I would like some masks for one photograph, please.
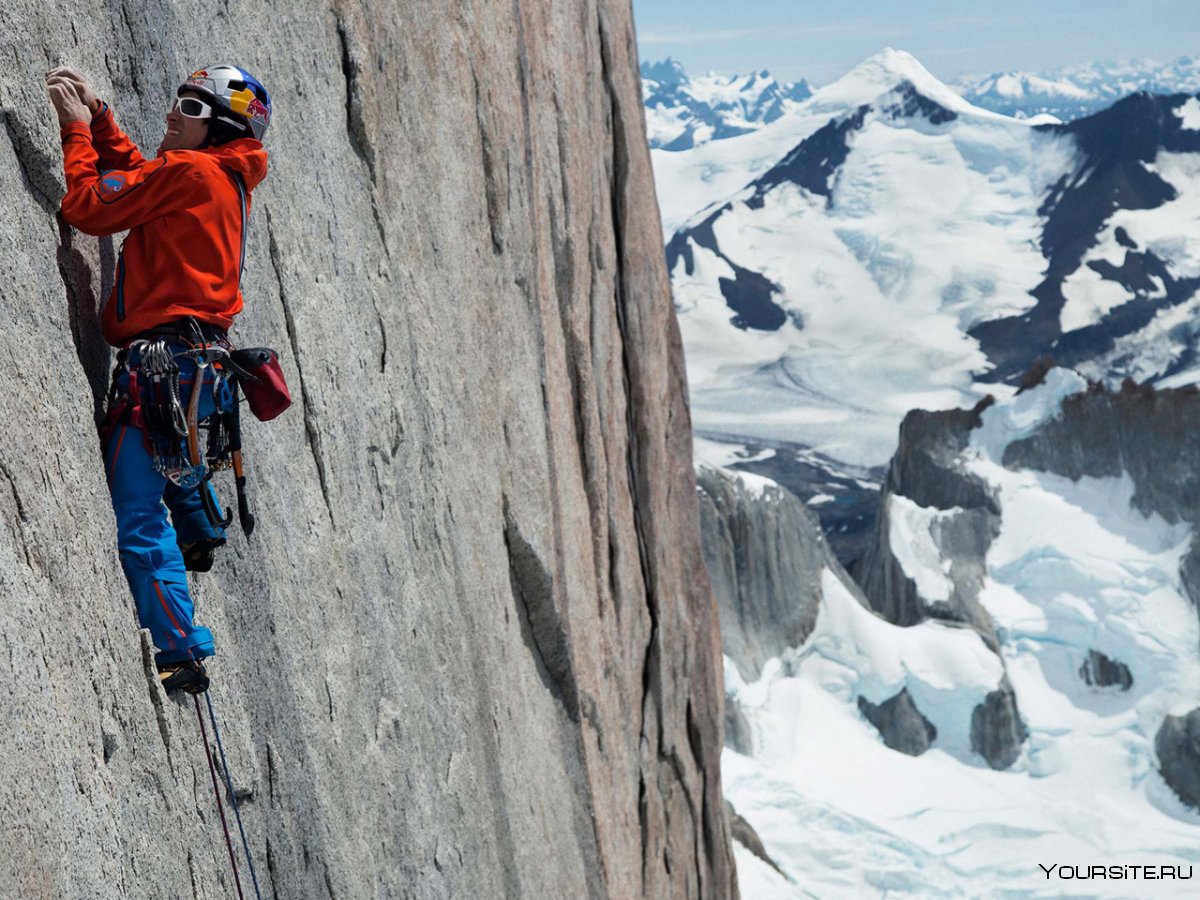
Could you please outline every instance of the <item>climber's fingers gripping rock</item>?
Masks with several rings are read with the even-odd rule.
[[[64,66],[53,69],[47,75],[47,81],[53,78],[57,81],[65,80],[71,83],[80,99],[88,108],[93,115],[99,110],[100,100],[83,75],[73,69]]]
[[[72,82],[59,78],[54,78],[47,76],[47,87],[50,99],[57,113],[60,127],[76,121],[87,123],[91,122],[92,114],[88,107],[80,98]]]

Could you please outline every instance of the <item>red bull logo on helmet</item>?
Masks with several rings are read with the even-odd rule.
[[[185,85],[194,85],[211,90],[215,90],[215,84],[206,69],[202,69],[191,74],[184,82]]]
[[[246,110],[246,115],[250,118],[265,123],[269,120],[270,112],[266,105],[257,97],[248,103]]]

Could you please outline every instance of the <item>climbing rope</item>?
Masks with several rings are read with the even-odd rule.
[[[210,692],[204,693],[208,709],[209,717],[218,749],[230,801],[234,811],[240,834],[244,853],[252,879],[256,900],[262,900],[252,856],[249,847],[240,813],[240,809],[234,789],[214,710]]]
[[[216,801],[232,868],[234,880],[239,900],[245,900],[238,871],[235,853],[230,835],[217,781],[216,771],[199,703],[199,698],[193,693],[193,698],[203,740],[206,756],[209,766]]]

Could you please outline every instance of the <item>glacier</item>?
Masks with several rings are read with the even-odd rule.
[[[1130,476],[1070,478],[1001,462],[1008,448],[1062,415],[1063,401],[1089,389],[1079,375],[1055,368],[1042,385],[984,410],[960,462],[995,491],[1002,513],[999,532],[986,554],[987,577],[979,596],[999,635],[998,653],[961,623],[930,620],[905,628],[878,618],[830,567],[822,571],[822,595],[814,629],[804,643],[765,663],[760,677],[748,684],[727,657],[725,690],[750,724],[751,753],[724,750],[725,793],[754,827],[786,878],[760,865],[747,868],[746,896],[793,897],[854,897],[893,892],[916,896],[1063,896],[1064,883],[1049,881],[1038,865],[1162,864],[1186,866],[1200,863],[1200,811],[1186,807],[1159,775],[1153,739],[1164,717],[1194,707],[1200,676],[1200,620],[1179,573],[1193,539],[1192,525],[1135,508],[1136,486]],[[1013,766],[994,770],[970,748],[970,712],[1003,674],[1010,680],[1028,735]],[[931,749],[916,757],[895,752],[859,713],[858,697],[877,702],[904,688],[938,730]],[[937,510],[927,510],[923,522],[912,508],[892,543],[918,585],[938,585],[949,563],[927,539]],[[1098,653],[1127,667],[1130,685],[1100,684],[1083,674]],[[1145,883],[1096,881],[1077,896],[1129,896]],[[1164,881],[1154,896],[1185,896]]]

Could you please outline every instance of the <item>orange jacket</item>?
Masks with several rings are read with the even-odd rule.
[[[117,125],[106,104],[90,123],[70,122],[62,130],[67,193],[62,202],[62,215],[69,224],[91,235],[108,235],[128,230],[118,261],[116,283],[102,313],[102,330],[107,342],[119,348],[144,331],[189,315],[227,330],[244,305],[238,284],[243,257],[243,212],[234,172],[243,177],[248,215],[251,190],[266,177],[267,155],[259,141],[247,137],[204,150],[167,152],[148,161]]]

